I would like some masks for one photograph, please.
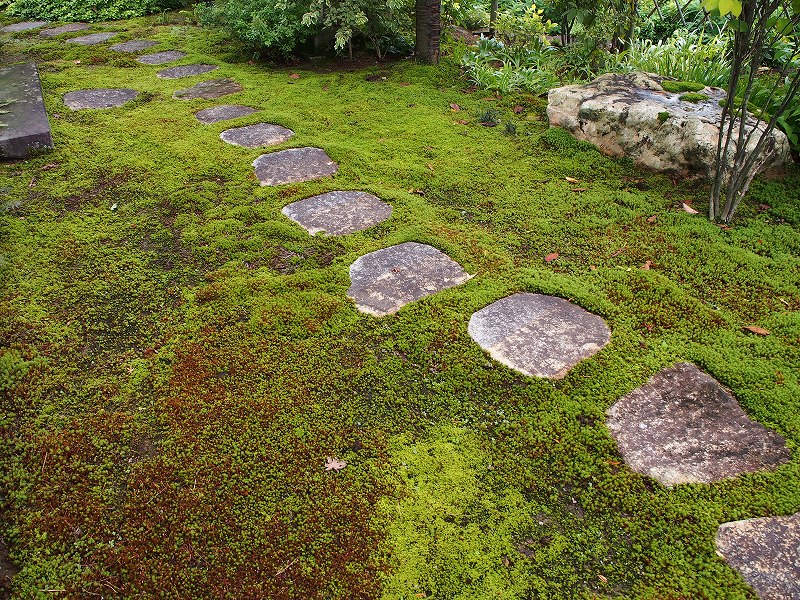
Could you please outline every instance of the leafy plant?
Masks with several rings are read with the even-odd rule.
[[[468,78],[480,88],[505,93],[520,90],[525,90],[540,94],[545,92],[558,83],[558,79],[545,65],[547,56],[551,50],[547,45],[537,49],[529,49],[518,46],[509,46],[497,39],[480,38],[474,50],[464,52],[461,57],[461,64]]]
[[[23,18],[57,21],[98,21],[123,19],[155,13],[167,9],[179,8],[184,5],[184,0],[93,0],[89,2],[82,0],[11,0],[7,10],[8,14]]]

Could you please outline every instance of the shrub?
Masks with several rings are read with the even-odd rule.
[[[505,93],[521,90],[527,90],[540,95],[559,83],[557,77],[545,67],[544,62],[550,51],[550,47],[544,46],[538,49],[528,49],[516,46],[509,46],[498,40],[485,38],[481,38],[475,48],[464,52],[460,61],[467,77],[480,88]]]
[[[178,8],[184,5],[184,0],[93,0],[89,1],[83,0],[12,0],[7,10],[8,14],[23,18],[53,21],[97,21],[123,19],[135,17],[153,13],[168,9]]]

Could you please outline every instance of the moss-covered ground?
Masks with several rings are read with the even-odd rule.
[[[547,128],[544,99],[524,96],[494,98],[466,89],[453,67],[428,68],[404,62],[357,70],[275,66],[254,62],[222,33],[143,19],[106,25],[124,33],[114,41],[146,37],[189,53],[185,61],[220,65],[210,77],[163,81],[129,55],[39,38],[35,31],[2,38],[3,59],[38,61],[57,150],[24,162],[0,162],[0,340],[0,463],[2,538],[17,569],[12,597],[389,599],[754,598],[744,581],[715,554],[714,538],[719,522],[800,511],[800,171],[756,183],[734,226],[725,229],[707,221],[704,185],[646,173]],[[692,361],[731,389],[750,416],[785,436],[795,458],[783,467],[718,483],[665,488],[625,467],[604,422],[606,408],[659,370],[678,361]],[[490,360],[466,334],[471,313],[517,290],[565,297],[605,318],[613,331],[611,344],[557,382],[524,377]],[[346,297],[349,264],[366,253],[407,240],[433,244],[477,276],[380,320],[360,313]],[[334,178],[276,188],[260,188],[250,165],[260,152],[223,144],[217,137],[230,123],[203,126],[192,113],[222,103],[247,104],[262,111],[236,124],[270,121],[298,132],[285,146],[323,147],[341,167]],[[393,218],[368,231],[339,238],[311,237],[279,213],[287,203],[334,189],[366,190],[393,204]],[[142,97],[121,109],[71,112],[61,102],[65,92],[96,87],[134,87]],[[215,101],[173,101],[173,91],[216,76],[233,76],[246,91]],[[478,119],[489,107],[499,112],[500,127],[482,127]],[[347,461],[341,472],[324,471],[327,455]],[[768,337],[742,331],[749,324],[766,328]],[[701,211],[695,216],[680,209],[685,201]]]

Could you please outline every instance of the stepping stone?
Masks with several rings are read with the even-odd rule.
[[[465,272],[461,266],[439,250],[431,246],[413,242],[408,242],[370,253],[359,258],[350,267],[351,285],[347,293],[348,297],[354,300],[359,311],[379,317],[395,313],[405,305],[443,290],[457,286],[469,280],[472,276]]]
[[[63,101],[66,106],[73,110],[88,109],[103,109],[119,107],[132,100],[138,96],[138,92],[131,89],[95,89],[91,90],[81,90],[67,93],[64,97]]]
[[[116,37],[119,34],[110,32],[103,33],[96,33],[73,38],[66,40],[67,43],[73,43],[87,46],[90,45],[94,45],[105,42],[112,38]]]
[[[621,454],[628,465],[636,471],[652,477],[667,486],[684,483],[707,483],[781,465],[791,458],[781,435],[750,419],[733,396],[714,379],[690,363],[680,363],[658,373],[642,386],[623,397],[607,411],[607,425],[618,443]]]
[[[257,124],[225,130],[220,134],[220,138],[225,142],[230,144],[252,149],[261,147],[281,144],[291,138],[295,134],[292,130],[276,125],[265,123],[259,123]]]
[[[188,100],[201,98],[206,99],[213,99],[242,91],[241,85],[229,78],[225,78],[201,82],[190,88],[176,91],[172,96],[177,99]]]
[[[0,32],[7,33],[14,33],[27,31],[43,27],[49,23],[45,21],[27,21],[11,24],[0,28]]]
[[[216,65],[194,64],[173,67],[161,70],[157,74],[158,78],[172,79],[176,79],[199,75],[212,71],[218,68]]]
[[[76,32],[85,30],[89,28],[89,25],[82,23],[70,23],[58,27],[42,30],[38,35],[49,38],[58,36],[63,34]]]
[[[311,236],[324,231],[328,235],[345,235],[367,229],[384,221],[391,216],[392,207],[369,193],[357,191],[334,191],[288,204],[282,210],[283,214],[307,230]]]
[[[52,135],[45,108],[38,71],[34,63],[24,63],[0,69],[0,120],[5,126],[0,127],[0,158],[26,158],[35,153],[53,148]]]
[[[739,572],[760,598],[775,600],[795,600],[800,598],[800,512],[789,516],[759,518],[725,523],[719,527],[716,539],[717,552],[735,569]]]
[[[202,110],[194,114],[195,116],[202,124],[211,124],[226,120],[229,120],[251,115],[259,111],[250,107],[239,105],[222,105]]]
[[[141,56],[136,59],[139,63],[150,65],[160,65],[179,60],[186,56],[186,53],[178,51],[171,50],[165,51],[148,54]]]
[[[150,48],[158,44],[159,42],[147,40],[133,40],[116,44],[109,47],[108,49],[116,52],[133,53],[137,53]]]
[[[593,355],[610,342],[610,330],[603,319],[561,298],[533,293],[518,293],[497,301],[472,315],[468,327],[469,335],[497,361],[528,376],[561,379],[580,361]]]
[[[253,163],[256,175],[262,186],[273,186],[307,181],[335,174],[339,167],[322,149],[309,147],[303,148],[294,148],[259,156]]]

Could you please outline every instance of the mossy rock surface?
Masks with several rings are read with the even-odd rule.
[[[676,93],[693,92],[698,92],[706,87],[704,84],[696,82],[665,80],[660,84],[665,91]]]

